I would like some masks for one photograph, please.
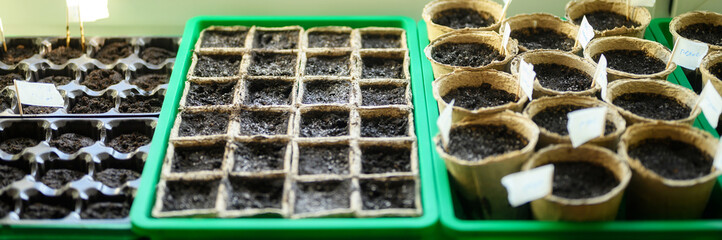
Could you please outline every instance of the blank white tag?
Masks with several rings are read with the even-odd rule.
[[[716,169],[718,171],[722,170],[722,141],[718,141],[717,148],[714,158],[713,163],[713,165]]]
[[[449,134],[451,129],[452,121],[452,112],[455,101],[455,99],[452,99],[452,100],[443,111],[442,111],[437,120],[437,126],[441,134],[442,138],[442,143],[444,148],[447,148],[449,140]]]
[[[601,54],[593,77],[596,84],[600,85],[601,89],[601,95],[603,99],[606,96],[607,90],[608,81],[607,76],[607,61],[606,57],[602,54]]]
[[[501,180],[502,185],[507,189],[508,195],[508,200],[511,206],[516,207],[524,204],[544,197],[552,193],[554,166],[555,165],[549,164],[529,170],[515,173],[504,176]]]
[[[585,50],[590,41],[594,38],[595,35],[593,27],[590,25],[586,17],[587,16],[584,16],[581,23],[580,27],[578,31],[577,38],[579,42]]]
[[[722,114],[722,98],[711,83],[711,81],[708,81],[700,95],[700,100],[699,105],[703,112],[705,117],[709,123],[713,128],[716,128],[718,124],[720,114]]]
[[[79,22],[79,15],[83,22],[91,22],[109,17],[108,4],[108,0],[66,0],[67,7],[68,13],[68,20],[71,22]]]
[[[521,58],[519,69],[519,75],[520,86],[527,96],[530,101],[532,100],[533,89],[533,85],[536,74],[533,68],[533,64],[527,63]]]
[[[708,45],[704,43],[696,42],[681,37],[678,38],[672,53],[673,56],[671,60],[678,65],[691,70],[697,69],[701,63],[702,59],[704,58],[708,51]]]
[[[26,105],[40,106],[55,107],[64,107],[64,99],[57,90],[54,84],[50,83],[36,83],[23,81],[13,80],[17,88],[20,103]]]
[[[503,35],[502,42],[502,46],[505,52],[507,51],[507,46],[509,41],[511,29],[510,30],[510,26],[507,21],[507,23],[505,23],[504,28],[502,33]]]
[[[589,108],[574,111],[567,114],[568,120],[567,127],[570,139],[574,148],[575,148],[585,143],[590,140],[603,135],[605,127],[607,107],[597,107],[593,108]]]
[[[654,7],[656,0],[630,0],[630,4],[631,6],[640,7]]]

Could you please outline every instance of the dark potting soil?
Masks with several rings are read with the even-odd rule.
[[[169,81],[170,76],[167,74],[145,74],[133,79],[129,80],[129,83],[138,87],[146,91],[150,91],[158,86],[158,85],[167,84]]]
[[[160,112],[163,100],[162,96],[156,95],[147,96],[139,95],[133,95],[122,98],[118,108],[119,112],[124,113],[155,113]]]
[[[23,114],[49,114],[53,113],[57,111],[62,108],[52,107],[33,106],[25,105],[23,103]]]
[[[40,141],[39,141],[35,139],[23,137],[19,137],[17,138],[13,138],[7,139],[1,142],[0,143],[0,150],[2,150],[8,153],[12,154],[16,154],[21,152],[26,148],[32,147],[38,145]]]
[[[583,107],[574,105],[559,105],[557,106],[549,107],[542,110],[532,117],[532,120],[540,127],[552,132],[565,136],[569,134],[567,127],[568,120],[567,113],[578,110],[583,109]],[[616,126],[610,121],[606,119],[604,134],[607,135],[612,133],[616,130]]]
[[[59,47],[55,48],[45,54],[43,58],[47,59],[55,64],[60,65],[65,64],[68,60],[80,57],[84,53],[80,49],[72,48],[66,48],[64,45]]]
[[[166,59],[171,58],[175,58],[176,54],[175,52],[167,50],[162,48],[154,47],[148,47],[141,51],[140,56],[141,59],[151,64],[158,64],[163,63]]]
[[[361,89],[361,98],[362,106],[378,106],[387,105],[406,104],[405,94],[406,86],[386,85],[365,85],[360,87]]]
[[[54,205],[42,203],[34,203],[23,207],[20,213],[20,219],[60,219],[66,217],[73,210],[63,206],[59,205]]]
[[[288,132],[289,113],[285,112],[257,111],[242,111],[240,114],[240,135],[284,135]]]
[[[555,64],[545,64],[535,64],[534,69],[537,75],[536,76],[540,83],[543,87],[559,91],[583,91],[591,88],[592,81],[592,77],[578,69],[568,67],[563,65]]]
[[[403,208],[414,208],[416,192],[415,184],[413,180],[392,181],[383,181],[367,179],[365,180],[360,180],[360,194],[362,199],[363,209],[368,210],[390,209]]]
[[[90,113],[104,113],[109,111],[115,106],[115,102],[112,96],[108,95],[94,96],[83,95],[75,98],[75,103],[71,105],[68,111],[70,113],[82,114],[83,113],[87,114]]]
[[[254,39],[254,48],[273,49],[290,49],[297,48],[299,40],[299,33],[297,30],[287,31],[269,31],[257,30]]]
[[[17,73],[7,73],[9,74],[1,75],[0,76],[0,84],[2,87],[9,86],[13,86],[14,84],[14,80],[23,80],[26,78],[25,77]]]
[[[479,161],[487,157],[495,155],[500,155],[505,153],[522,149],[528,144],[528,139],[504,125],[466,125],[450,129],[448,147],[446,150],[447,153],[467,161]]]
[[[565,51],[570,51],[574,46],[575,40],[566,35],[551,29],[545,28],[537,28],[531,27],[529,28],[518,29],[511,32],[510,37],[519,41],[519,44],[530,50],[539,49],[555,49]]]
[[[84,85],[91,89],[95,91],[100,91],[109,87],[109,86],[117,84],[123,80],[123,75],[116,71],[112,69],[97,69],[90,72],[85,78],[80,81],[80,84]]]
[[[199,55],[194,71],[193,75],[199,77],[226,77],[235,76],[239,75],[239,70],[242,57],[240,56],[209,55]]]
[[[279,80],[248,80],[246,86],[247,90],[246,99],[244,100],[244,104],[249,105],[286,105],[290,104],[290,98],[293,87],[293,83],[291,82]]]
[[[408,117],[401,115],[403,116],[384,116],[362,117],[361,122],[361,137],[399,137],[408,136]]]
[[[225,148],[225,144],[216,144],[218,145],[194,147],[176,147],[172,161],[171,172],[183,172],[206,171],[220,170],[222,165]]]
[[[432,22],[436,23],[436,24],[449,27],[454,29],[471,28],[478,28],[487,27],[493,25],[497,20],[487,12],[472,10],[474,9],[460,8],[454,8],[442,11],[438,13],[432,18]]]
[[[248,32],[244,30],[240,31],[211,30],[204,31],[203,37],[201,41],[201,47],[204,48],[218,47],[219,48],[240,48],[244,47],[246,37]]]
[[[703,152],[695,146],[688,143],[667,138],[649,138],[641,141],[629,147],[628,152],[630,157],[637,159],[641,162],[644,167],[667,179],[682,180],[687,180],[701,177],[710,173],[712,169],[713,157],[708,154]]]
[[[449,103],[455,99],[455,105],[466,109],[473,110],[482,108],[498,106],[517,101],[518,97],[515,95],[502,90],[492,88],[490,84],[484,82],[481,86],[471,87],[462,87],[454,89],[445,94],[442,98],[445,102]]]
[[[581,16],[574,20],[576,25],[580,25],[585,15],[589,23],[595,30],[600,31],[609,30],[620,27],[625,27],[632,28],[640,26],[640,24],[632,20],[627,20],[627,16],[608,11],[594,11],[596,12],[587,13]]]
[[[350,33],[322,32],[317,32],[308,33],[308,48],[331,48],[350,47]]]
[[[719,79],[722,79],[722,63],[718,63],[713,65],[709,68],[710,73],[712,74]]]
[[[227,210],[234,210],[253,209],[274,208],[278,209],[282,208],[284,178],[270,178],[272,179],[261,178],[231,177],[227,185],[226,185],[229,191],[229,198],[227,201]]]
[[[151,138],[145,135],[138,132],[132,132],[134,133],[122,134],[117,136],[110,140],[107,145],[112,148],[116,151],[123,153],[129,153],[134,151],[140,147],[147,145],[151,142]]]
[[[77,180],[81,178],[85,175],[84,173],[79,171],[68,169],[49,169],[40,179],[40,181],[49,187],[55,189],[61,188],[61,187],[70,182]]]
[[[346,209],[350,208],[351,181],[327,180],[329,181],[311,182],[296,182],[296,189],[297,187],[294,211],[296,213],[309,213],[316,212],[339,209]]]
[[[284,167],[284,161],[287,147],[287,143],[277,142],[235,142],[236,149],[234,151],[234,165],[232,171],[237,172],[255,172],[277,170],[282,170]]]
[[[54,147],[63,152],[71,154],[77,152],[81,148],[89,146],[94,144],[95,140],[89,137],[74,133],[65,133],[52,139],[48,142],[51,147]]]
[[[129,56],[133,53],[133,48],[131,44],[124,42],[113,42],[108,44],[104,44],[100,49],[94,56],[94,58],[105,64],[111,64],[118,60],[118,59],[125,58]]]
[[[295,68],[296,66],[296,55],[288,54],[264,53],[254,53],[253,56],[251,65],[248,68],[248,74],[255,76],[294,76],[296,72]]]
[[[73,78],[66,76],[48,76],[38,80],[37,82],[42,83],[52,83],[56,85],[54,86],[60,86],[69,84],[73,79]]]
[[[163,197],[163,211],[171,211],[195,209],[207,209],[214,208],[216,201],[216,197],[218,193],[219,180],[203,181],[184,181],[167,181],[166,186],[165,193]]]
[[[18,44],[20,45],[12,46],[8,45],[7,52],[0,52],[0,61],[9,65],[14,65],[25,59],[32,57],[34,54],[38,53],[38,48],[33,45],[22,45]]]
[[[346,55],[347,56],[318,56],[308,57],[305,67],[305,75],[343,76],[348,76],[349,74],[350,56]]]
[[[5,196],[1,196],[0,199],[0,218],[4,218],[10,211],[14,210],[14,204],[11,198]]]
[[[349,111],[309,111],[301,115],[300,134],[301,137],[332,137],[348,135],[349,133]]]
[[[592,198],[604,195],[610,191],[619,184],[619,180],[617,180],[614,174],[608,169],[600,165],[593,163],[592,162],[561,162],[553,163],[554,167],[553,187],[552,194],[556,196],[572,199]]]
[[[18,168],[12,167],[13,166],[0,165],[0,188],[2,188],[11,184],[14,182],[19,180],[23,178],[26,174],[26,172]]]
[[[227,105],[231,104],[234,92],[235,82],[223,83],[197,84],[191,81],[189,91],[186,97],[186,106],[195,106],[218,105]]]
[[[318,146],[299,146],[298,171],[299,175],[326,174],[338,174],[340,175],[349,173],[349,159],[350,147],[343,145],[322,145]]]
[[[698,23],[696,24],[689,25],[678,31],[681,36],[685,38],[697,40],[710,44],[719,46],[722,45],[722,26],[705,23]]]
[[[436,61],[443,64],[454,66],[478,67],[490,64],[494,61],[500,61],[504,60],[504,55],[489,45],[484,43],[444,43],[431,49],[432,58]]]
[[[89,205],[80,213],[81,219],[119,219],[123,218],[128,217],[131,205],[125,202],[97,202]]]
[[[323,104],[344,103],[348,104],[351,90],[351,82],[342,80],[334,81],[330,81],[319,80],[313,81],[305,82],[302,102],[305,104]]]
[[[665,70],[666,64],[662,61],[652,56],[641,50],[611,50],[603,53],[608,62],[608,67],[617,70],[624,72],[636,74],[652,74],[661,72]],[[594,56],[594,61],[598,61],[601,54]]]
[[[181,123],[179,129],[179,136],[183,137],[188,136],[210,135],[225,134],[227,130],[229,120],[229,116],[225,113],[209,112],[202,112],[200,113],[185,113],[181,114]]]
[[[653,119],[664,120],[676,120],[685,118],[690,115],[691,109],[674,98],[658,94],[650,93],[643,93],[627,93],[617,97],[612,102],[613,104],[640,116]]]
[[[400,79],[404,78],[403,63],[402,59],[385,58],[369,57],[365,57],[361,59],[363,63],[362,74],[362,78],[387,78]]]
[[[362,39],[362,48],[401,48],[400,35],[396,34],[377,34],[365,33],[361,35]]]
[[[128,169],[124,169],[108,168],[95,174],[95,180],[99,181],[106,185],[111,187],[116,188],[121,186],[127,182],[132,181],[137,179],[141,176],[138,172]]]
[[[0,94],[0,112],[10,109],[13,107],[13,98],[7,95]]]
[[[411,161],[410,159],[411,153],[409,148],[402,148],[390,146],[369,146],[361,148],[361,172],[364,174],[389,173],[404,172],[411,172]]]

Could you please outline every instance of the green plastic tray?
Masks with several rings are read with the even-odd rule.
[[[718,179],[707,207],[704,219],[687,221],[656,221],[624,220],[624,214],[625,205],[621,205],[618,220],[610,222],[593,222],[585,223],[538,221],[529,219],[517,220],[484,220],[476,216],[479,210],[468,205],[462,206],[453,182],[448,175],[444,162],[435,151],[432,151],[437,190],[439,201],[439,209],[443,236],[458,239],[478,238],[493,239],[638,239],[719,239],[722,235],[722,190],[720,186],[722,178]],[[439,132],[435,123],[439,113],[437,105],[433,99],[431,87],[426,87],[426,92],[429,126],[433,137]],[[425,85],[430,86],[434,78],[430,63],[424,56],[422,63]],[[426,25],[423,20],[418,23],[420,45],[421,49],[429,44],[426,29]],[[671,75],[669,81],[677,83],[678,79]],[[716,137],[716,132],[710,128],[702,128],[712,133]],[[679,69],[675,72],[682,73]]]
[[[263,17],[199,16],[191,19],[187,22],[164,103],[144,171],[147,175],[142,180],[131,213],[131,220],[134,231],[140,235],[155,238],[223,238],[240,237],[253,239],[262,238],[348,238],[393,237],[413,238],[434,237],[438,220],[438,214],[431,158],[431,146],[429,133],[423,81],[419,60],[420,56],[415,21],[406,17],[380,16],[376,17],[356,16],[321,17]],[[410,68],[415,120],[415,128],[417,132],[423,215],[419,217],[355,218],[285,219],[279,218],[244,218],[228,219],[172,218],[151,218],[151,210],[156,198],[156,189],[162,162],[166,152],[170,131],[175,119],[186,76],[191,60],[192,51],[201,30],[212,25],[236,25],[274,27],[297,25],[307,28],[318,26],[349,26],[354,28],[374,26],[402,28],[406,30],[408,47],[411,61]]]

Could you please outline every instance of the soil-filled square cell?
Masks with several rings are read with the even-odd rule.
[[[193,75],[199,77],[225,77],[238,76],[242,57],[238,56],[228,55],[230,56],[222,55],[198,55],[197,63],[194,70]]]
[[[246,84],[246,94],[244,104],[249,105],[289,105],[291,102],[291,93],[293,89],[293,82],[278,80],[248,80]]]
[[[300,127],[300,137],[333,137],[349,135],[349,112],[344,110],[327,111],[314,110],[302,113]]]
[[[211,171],[220,170],[223,162],[223,158],[225,150],[225,146],[223,142],[209,146],[192,146],[188,147],[184,146],[176,146],[174,151],[171,168],[171,172],[183,172],[206,171]]]
[[[363,66],[362,73],[362,78],[371,79],[379,78],[400,79],[404,79],[403,63],[403,59],[390,58],[370,57],[362,57]]]
[[[229,182],[227,185],[228,190],[227,209],[232,210],[258,209],[271,208],[282,209],[283,191],[285,179],[284,177],[263,178],[243,177],[229,177]]]
[[[287,143],[283,142],[237,142],[233,155],[234,164],[232,170],[234,172],[254,172],[280,170],[284,170],[284,164],[287,148]]]
[[[290,114],[289,112],[263,111],[242,111],[240,114],[240,135],[285,135],[288,131],[288,125]]]
[[[299,37],[299,30],[282,31],[278,31],[256,30],[254,38],[254,48],[271,49],[293,49],[298,47]]]
[[[323,80],[317,80],[315,81],[308,81],[304,83],[304,89],[302,103],[307,104],[329,104],[348,103],[349,101],[351,89],[351,82],[340,80],[333,80],[329,81]]]
[[[68,108],[68,112],[72,114],[96,114],[105,113],[109,111],[115,107],[115,100],[111,94],[106,94],[98,96],[92,96],[84,94],[74,98],[74,101],[71,101]]]
[[[201,180],[187,181],[180,180],[176,181],[167,181],[165,192],[162,198],[163,204],[162,211],[174,211],[196,209],[210,209],[214,208],[218,191],[219,180]]]
[[[376,106],[391,105],[406,104],[406,100],[405,96],[406,88],[405,86],[400,86],[388,84],[383,85],[363,85],[360,87],[361,91],[361,100],[362,106]]]
[[[346,145],[332,145],[299,146],[298,167],[298,174],[301,175],[326,174],[349,174],[349,161],[350,147]]]
[[[227,131],[229,118],[229,114],[216,112],[201,112],[197,113],[183,113],[180,115],[181,121],[178,134],[182,137],[191,136],[225,134]]]
[[[253,76],[294,76],[296,72],[296,64],[297,56],[293,54],[267,53],[254,53],[252,57],[252,61],[248,69],[248,73]]]
[[[384,34],[380,33],[364,33],[361,35],[362,39],[362,48],[400,48],[401,44],[400,40],[401,38],[399,34],[394,34],[388,33]]]
[[[203,34],[201,41],[201,48],[240,48],[244,47],[246,36],[249,31],[243,30],[206,30]]]
[[[213,83],[201,84],[190,82],[189,89],[186,99],[186,106],[197,106],[220,105],[228,105],[232,103],[232,98],[233,98],[235,82],[223,83]]]
[[[343,55],[341,56],[313,56],[307,57],[305,68],[305,75],[313,76],[311,75],[320,76],[320,75],[327,76],[348,76],[350,71],[350,55]]]
[[[308,48],[333,48],[350,47],[350,33],[330,32],[315,31],[308,33]]]
[[[409,209],[415,208],[415,200],[416,196],[415,183],[413,180],[392,180],[386,181],[366,179],[359,180],[360,188],[361,188],[360,193],[362,200],[362,209],[367,210],[394,209],[402,208]]]
[[[305,213],[311,213],[334,210],[341,209],[346,209],[350,208],[350,204],[351,184],[350,180],[326,180],[328,181],[310,182],[296,182],[294,212],[298,214]]]
[[[375,116],[362,116],[361,121],[361,137],[401,137],[408,136],[408,119],[406,115],[395,116],[381,115]]]
[[[372,145],[361,147],[361,173],[366,174],[394,173],[401,172],[411,172],[411,148],[394,146]]]
[[[118,111],[122,113],[158,113],[161,109],[164,96],[159,93],[152,95],[145,95],[135,94],[127,96],[124,98],[122,98],[118,107]]]

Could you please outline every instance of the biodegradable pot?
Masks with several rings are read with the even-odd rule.
[[[503,71],[505,70],[507,65],[516,55],[518,51],[517,40],[510,39],[505,52],[502,46],[502,36],[495,32],[490,32],[470,30],[457,30],[440,36],[429,44],[424,50],[424,52],[427,58],[431,63],[435,79],[438,78],[457,69],[462,70],[474,70],[493,69]],[[441,63],[435,60],[432,56],[432,49],[444,43],[484,43],[490,45],[496,50],[504,55],[504,59],[500,61],[495,60],[486,65],[476,67],[460,66],[455,66]]]
[[[585,73],[591,77],[593,77],[596,69],[595,65],[574,54],[555,50],[533,50],[519,55],[510,63],[510,70],[512,74],[518,77],[521,59],[528,63],[535,64],[556,64],[579,70]],[[595,83],[587,89],[582,91],[562,91],[556,90],[542,86],[539,80],[535,78],[533,97],[537,98],[545,96],[570,95],[575,96],[594,96],[600,91],[601,87]]]
[[[486,0],[434,0],[425,5],[422,13],[422,17],[427,25],[428,33],[428,39],[432,41],[441,35],[456,30],[452,28],[434,23],[433,20],[440,12],[450,9],[461,8],[474,10],[480,13],[485,13],[496,19],[496,22],[489,26],[481,28],[464,28],[467,29],[471,29],[483,31],[495,31],[499,29],[502,14],[503,6],[494,1]]]
[[[448,170],[461,188],[464,197],[484,207],[484,217],[488,219],[516,219],[527,214],[522,208],[513,208],[508,203],[506,190],[501,183],[501,178],[511,173],[518,172],[523,164],[532,154],[538,139],[539,129],[531,120],[517,113],[506,111],[501,113],[473,118],[467,118],[453,125],[452,128],[465,125],[503,125],[517,132],[528,140],[528,144],[522,149],[498,155],[490,156],[477,161],[471,161],[467,159],[461,159],[447,153],[443,147],[440,133],[434,139],[436,150],[444,161]]]
[[[627,209],[633,212],[635,217],[654,219],[692,219],[701,217],[717,178],[722,172],[713,168],[709,174],[691,180],[677,180],[667,179],[644,167],[638,159],[632,158],[628,155],[628,148],[643,140],[653,138],[667,138],[687,143],[697,147],[704,153],[714,156],[716,150],[717,140],[707,132],[686,125],[659,123],[645,123],[629,127],[626,133],[622,136],[619,147],[618,152],[623,159],[627,161],[633,171],[633,176],[629,186],[627,201]]]
[[[540,199],[531,202],[531,207],[534,217],[539,220],[554,221],[610,221],[615,219],[625,189],[629,183],[632,174],[627,164],[620,159],[615,153],[608,149],[596,146],[586,145],[575,148],[568,144],[562,144],[547,147],[534,154],[524,165],[522,170],[526,171],[543,165],[564,162],[587,162],[602,166],[613,173],[619,184],[604,195],[589,198],[573,199],[563,197],[550,194]]]
[[[571,0],[565,7],[566,18],[573,23],[575,19],[582,17],[583,15],[597,11],[607,11],[627,16],[628,6],[625,1],[605,0]],[[640,26],[630,28],[625,26],[603,31],[595,30],[595,38],[613,36],[626,36],[639,38],[643,38],[645,30],[650,23],[651,17],[649,10],[643,7],[632,7],[630,13],[631,13],[630,20],[631,20],[640,24]]]
[[[679,15],[671,20],[669,27],[669,30],[671,33],[675,42],[680,36],[679,31],[690,25],[701,23],[711,24],[716,26],[722,25],[722,14],[713,12],[705,11],[692,11]],[[710,47],[710,52],[722,50],[722,46],[718,45],[711,44],[705,43]],[[704,43],[699,40],[689,39],[689,40],[697,42]]]
[[[707,82],[711,80],[718,92],[720,91],[720,88],[716,88],[719,86],[722,87],[722,81],[710,71],[710,68],[718,64],[722,63],[722,52],[713,52],[705,56],[701,64],[699,69],[702,75],[702,86],[708,83]]]
[[[449,104],[441,97],[453,90],[462,87],[473,87],[480,86],[485,83],[490,84],[492,88],[502,90],[517,96],[517,101],[497,106],[474,109],[468,109],[458,106],[454,106],[452,112],[452,122],[457,122],[468,116],[481,116],[501,112],[505,110],[511,110],[515,112],[520,112],[523,108],[528,98],[521,89],[516,78],[512,75],[507,73],[494,70],[483,70],[479,71],[455,71],[445,75],[432,82],[433,95],[438,104],[439,112],[442,112]]]
[[[566,36],[572,40],[576,41],[578,31],[579,27],[568,21],[565,21],[558,17],[547,13],[536,13],[532,14],[522,14],[511,17],[505,20],[504,23],[508,23],[512,31],[527,28],[536,28],[538,27],[553,30]],[[575,53],[579,53],[582,49],[581,44],[577,44],[568,52]],[[519,45],[519,51],[524,52],[532,50],[527,48],[520,44]],[[499,33],[501,34],[503,27],[500,27]]]
[[[524,110],[523,115],[531,119],[540,112],[548,108],[563,105],[569,105],[580,106],[584,108],[599,107],[607,106],[608,110],[606,114],[606,119],[612,122],[616,129],[613,133],[609,134],[593,139],[588,142],[590,144],[608,148],[614,150],[616,150],[619,137],[623,134],[626,128],[626,122],[622,116],[613,108],[609,104],[592,97],[578,96],[557,96],[553,97],[544,97],[531,101]],[[538,147],[544,147],[555,144],[572,144],[569,135],[562,135],[548,130],[540,126],[540,133]]]
[[[673,98],[684,104],[693,110],[688,117],[681,119],[671,121],[667,120],[652,119],[640,116],[618,106],[611,104],[626,120],[628,125],[645,122],[656,122],[679,123],[689,125],[693,125],[695,118],[701,113],[701,108],[694,109],[698,96],[691,90],[675,84],[665,81],[647,79],[643,80],[621,80],[609,83],[607,95],[602,97],[605,102],[612,103],[615,98],[627,93],[653,93]]]
[[[629,50],[627,51],[641,50],[646,52],[665,63],[669,61],[671,57],[671,51],[660,43],[648,40],[629,37],[618,37],[606,37],[592,40],[584,51],[583,51],[585,59],[591,62],[598,63],[592,57],[598,54],[613,50]],[[665,79],[678,67],[673,61],[663,71],[651,74],[637,74],[620,71],[608,67],[607,70],[609,82],[619,79]]]

